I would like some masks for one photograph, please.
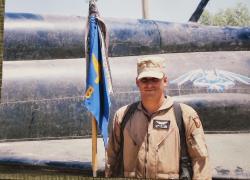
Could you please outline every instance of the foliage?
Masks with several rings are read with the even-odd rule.
[[[220,11],[214,14],[211,13],[207,11],[204,11],[199,21],[202,24],[206,25],[225,26],[227,25],[232,26],[250,26],[250,12],[247,7],[247,6],[241,3],[239,3],[233,8],[228,8],[224,10],[220,10]]]

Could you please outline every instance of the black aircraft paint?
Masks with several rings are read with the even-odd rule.
[[[85,19],[81,17],[48,16],[24,13],[6,13],[5,22],[4,42],[5,47],[4,56],[2,96],[0,110],[0,139],[14,139],[39,138],[83,136],[90,135],[90,125],[88,113],[82,104],[85,88],[85,59],[64,59],[72,57],[78,58],[83,56],[83,43]],[[174,96],[177,100],[191,105],[199,112],[206,131],[245,131],[250,130],[249,115],[249,87],[250,67],[249,52],[237,52],[195,53],[167,54],[163,55],[166,59],[166,72],[169,78],[169,86],[166,94]],[[181,24],[148,20],[123,20],[107,19],[110,37],[109,54],[113,56],[152,54],[170,52],[211,51],[229,50],[233,51],[250,49],[250,27],[211,27],[203,26],[193,23]],[[136,70],[136,56],[110,58],[111,70],[114,86],[114,92],[112,99],[111,117],[118,107],[139,99],[139,93],[135,84]]]
[[[151,54],[164,53],[196,52],[217,51],[235,51],[250,50],[250,27],[227,27],[205,26],[195,23],[175,23],[140,19],[136,20],[128,19],[104,19],[109,32],[109,56],[115,57],[120,56],[130,56]],[[41,15],[26,13],[5,13],[4,36],[4,60],[11,60],[59,59],[74,58],[84,57],[84,39],[86,18],[75,16],[65,16]]]
[[[86,110],[82,105],[82,101],[85,89],[85,59],[60,59],[58,60],[13,61],[4,61],[2,100],[0,108],[0,139],[48,138],[55,137],[86,136],[91,134],[91,126],[88,114]],[[196,109],[199,113],[206,131],[250,131],[249,115],[250,111],[250,63],[250,56],[249,52],[212,52],[210,53],[192,53],[166,54],[162,55],[166,60],[166,73],[169,79],[169,83],[166,94],[172,96],[178,101],[187,103]],[[116,109],[135,100],[139,100],[139,93],[135,84],[136,70],[136,60],[139,56],[132,56],[130,57],[118,57],[110,59],[111,71],[113,79],[114,93],[112,96],[112,109],[111,118]],[[185,79],[181,78],[184,74]]]
[[[198,112],[202,121],[206,133],[218,133],[211,141],[211,149],[218,150],[217,146],[229,148],[234,145],[235,141],[231,144],[232,137],[238,132],[250,132],[250,87],[250,51],[250,27],[222,27],[204,26],[194,23],[181,24],[148,20],[130,20],[108,19],[106,20],[110,35],[109,50],[111,70],[114,88],[112,99],[111,117],[120,106],[130,103],[140,98],[138,90],[135,84],[136,70],[136,60],[140,55],[176,52],[172,54],[161,54],[165,59],[166,67],[169,83],[166,94],[172,96],[175,100],[189,104]],[[1,91],[2,97],[0,107],[0,141],[18,141],[23,140],[63,138],[89,136],[91,132],[91,125],[87,111],[82,105],[85,88],[85,65],[83,41],[84,37],[85,19],[81,17],[49,16],[25,13],[6,13],[5,20],[4,42],[3,85]],[[233,152],[232,159],[238,163],[233,172],[228,169],[232,164],[213,163],[213,178],[240,178],[249,179],[249,168],[244,163],[237,161],[240,154]],[[28,160],[20,156],[12,157],[13,151],[10,150],[11,157],[0,157],[1,164],[17,165],[23,166]],[[32,154],[32,158],[28,159],[32,166],[43,165],[44,161],[37,160],[37,154]],[[215,140],[219,139],[222,133],[235,133],[228,139],[214,144]],[[82,162],[74,162],[73,167],[78,169]],[[64,160],[61,166],[71,169]],[[48,161],[48,166],[53,166],[54,162]],[[180,53],[197,51],[201,53]],[[221,52],[201,52],[203,51],[223,51]],[[61,148],[64,146],[65,140],[63,140]],[[26,140],[24,147],[28,145]]]

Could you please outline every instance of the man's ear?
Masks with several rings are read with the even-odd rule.
[[[138,88],[138,86],[139,81],[137,77],[136,80],[136,84]]]
[[[164,76],[163,81],[165,86],[169,85],[168,84],[168,80],[167,76]]]

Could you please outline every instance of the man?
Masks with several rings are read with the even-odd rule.
[[[119,170],[117,164],[122,163],[123,167],[123,173],[125,177],[164,179],[179,179],[179,166],[181,153],[180,137],[173,106],[173,102],[172,98],[164,94],[168,81],[164,72],[163,61],[160,57],[145,57],[137,61],[137,74],[136,83],[140,92],[141,100],[133,110],[133,114],[126,123],[123,132],[123,139],[121,136],[121,123],[130,106],[121,107],[115,114],[113,122],[113,128],[110,134],[107,150],[106,175],[108,177],[116,176]],[[185,136],[187,144],[187,150],[192,162],[193,175],[193,179],[211,179],[211,173],[208,156],[207,148],[205,142],[203,129],[197,113],[190,107],[184,104],[180,104],[185,131]],[[119,152],[122,152],[122,159],[119,159]]]

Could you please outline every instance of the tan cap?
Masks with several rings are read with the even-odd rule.
[[[164,65],[163,58],[156,56],[148,56],[140,59],[138,59],[137,66],[137,79],[140,79],[146,77],[152,77],[160,79],[163,78],[164,74]]]

